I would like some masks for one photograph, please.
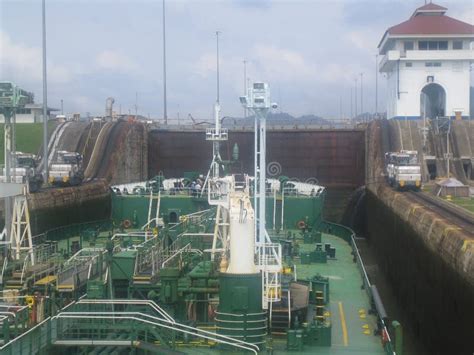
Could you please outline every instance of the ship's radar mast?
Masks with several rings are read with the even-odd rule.
[[[265,243],[265,227],[266,223],[265,218],[265,204],[266,182],[266,119],[268,112],[272,109],[276,109],[278,105],[275,103],[271,103],[270,96],[270,90],[267,83],[259,82],[255,82],[248,88],[246,96],[241,96],[240,99],[242,106],[254,114],[255,135],[254,139],[255,143],[254,160],[254,172],[255,176],[254,185],[254,204],[257,217],[256,220],[256,239],[257,243]]]

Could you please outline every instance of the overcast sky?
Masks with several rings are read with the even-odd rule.
[[[339,117],[341,99],[343,115],[350,114],[350,88],[354,86],[354,79],[363,73],[364,111],[375,111],[375,57],[377,44],[387,28],[408,19],[416,7],[423,5],[425,0],[217,0],[166,0],[168,115],[172,118],[184,118],[190,113],[195,117],[204,119],[212,116],[212,107],[216,97],[216,30],[220,30],[220,78],[222,115],[242,114],[238,98],[243,92],[243,60],[248,60],[247,71],[249,79],[270,82],[273,101],[278,101],[283,111],[294,115],[315,114],[330,118]],[[46,0],[47,6],[48,106],[59,107],[63,98],[65,113],[79,112],[104,115],[106,97],[114,96],[116,112],[121,107],[122,113],[133,112],[137,92],[139,113],[161,119],[163,111],[162,38],[162,0],[107,1],[103,0]],[[0,0],[0,80],[12,81],[35,93],[37,103],[42,99],[41,21],[41,0]],[[448,8],[448,15],[473,24],[473,0],[439,0],[438,4]],[[385,109],[385,78],[379,76],[379,112]]]

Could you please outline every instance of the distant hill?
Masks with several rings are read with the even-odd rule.
[[[267,126],[296,126],[323,125],[332,125],[332,122],[330,121],[315,115],[306,115],[295,117],[287,113],[270,113],[267,117]],[[245,126],[245,127],[254,125],[254,116],[250,116],[245,118],[239,117],[229,117],[224,120],[223,125],[224,127],[241,126]]]

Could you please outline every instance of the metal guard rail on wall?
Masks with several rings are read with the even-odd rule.
[[[344,240],[351,245],[358,266],[362,275],[363,283],[363,287],[367,294],[373,305],[374,301],[374,295],[372,292],[373,289],[362,261],[355,239],[355,232],[348,227],[335,223],[327,221],[323,221],[321,224],[321,231],[325,231],[338,237]],[[383,345],[386,355],[396,355],[395,348],[382,315],[381,315],[376,307],[375,311],[379,321],[382,326],[382,333],[385,333],[387,340]]]
[[[99,231],[110,230],[112,226],[112,221],[108,219],[106,220],[100,220],[89,222],[73,224],[52,229],[46,231],[46,232],[34,237],[44,236],[44,240],[59,240],[68,237],[76,236],[87,230],[95,230]]]

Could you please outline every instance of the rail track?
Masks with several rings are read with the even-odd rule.
[[[420,192],[407,192],[411,199],[417,201],[425,207],[450,221],[453,224],[461,228],[474,239],[474,215],[468,211],[463,210],[462,208],[451,204],[436,197]]]
[[[94,149],[93,156],[89,162],[89,165],[86,169],[86,181],[91,181],[97,178],[106,178],[109,172],[110,166],[114,163],[111,158],[115,150],[120,143],[118,138],[122,132],[126,124],[123,120],[115,122],[104,131],[104,136],[96,142],[97,147]]]

